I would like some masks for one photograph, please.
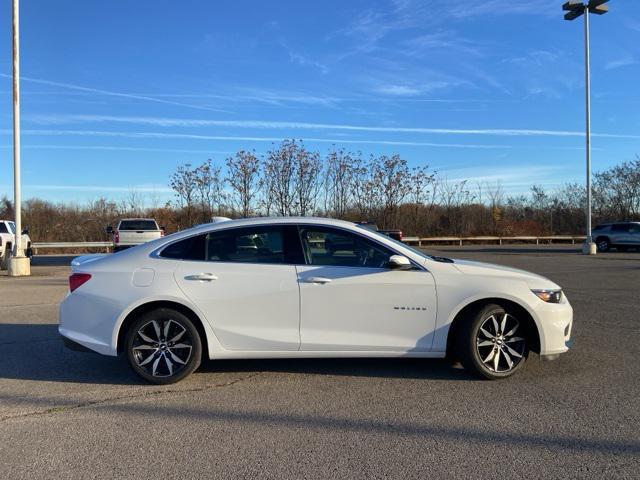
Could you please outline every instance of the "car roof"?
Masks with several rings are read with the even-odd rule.
[[[188,232],[191,234],[201,231],[205,231],[232,228],[246,226],[263,225],[302,224],[300,223],[353,228],[360,228],[353,222],[323,217],[301,216],[290,216],[286,217],[253,217],[229,220],[222,222],[215,222],[203,224],[176,233],[183,233]]]

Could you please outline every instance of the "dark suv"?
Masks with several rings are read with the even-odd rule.
[[[613,247],[619,250],[624,250],[631,247],[640,248],[640,222],[621,222],[617,223],[613,223],[599,224],[592,232],[592,237],[597,245],[598,251],[604,252]]]

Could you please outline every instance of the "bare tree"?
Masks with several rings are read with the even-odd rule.
[[[354,159],[352,166],[351,193],[354,204],[354,208],[359,220],[363,221],[370,220],[374,220],[373,216],[378,209],[380,202],[379,190],[375,184],[373,162],[373,157],[366,163],[362,158],[358,157]]]
[[[144,208],[144,202],[142,196],[138,190],[131,186],[125,196],[122,200],[122,209],[123,213],[137,217],[142,216]]]
[[[375,159],[373,163],[373,175],[374,185],[378,192],[379,197],[381,200],[382,214],[382,222],[385,228],[394,228],[397,223],[397,213],[398,207],[406,198],[410,191],[410,172],[406,160],[402,159],[399,155],[394,155],[390,157],[384,155]]]
[[[293,186],[296,198],[296,214],[303,216],[312,214],[316,208],[317,201],[321,186],[320,176],[322,169],[322,163],[318,152],[309,152],[300,141],[295,150],[294,163],[295,173]]]
[[[195,202],[197,187],[196,176],[195,171],[191,168],[191,164],[185,164],[178,167],[176,171],[171,176],[170,181],[170,185],[173,190],[178,202],[178,205],[181,209],[186,210],[186,225],[190,227],[193,223],[193,210]]]
[[[264,175],[268,189],[266,196],[274,209],[276,214],[283,216],[288,216],[293,215],[296,210],[296,192],[295,188],[296,162],[296,158],[298,147],[295,140],[284,140],[277,149],[270,150],[264,163]]]
[[[226,180],[231,189],[230,199],[233,207],[243,217],[248,217],[254,212],[256,197],[259,192],[261,187],[260,170],[260,161],[254,152],[249,152],[241,150],[232,157],[227,158],[226,162],[227,170],[227,175]]]
[[[326,177],[325,186],[325,211],[338,218],[344,218],[346,215],[353,197],[353,192],[351,187],[354,180],[354,168],[357,168],[356,161],[351,154],[342,150],[332,150],[327,157]]]
[[[504,195],[501,182],[498,180],[492,185],[487,182],[486,187],[487,194],[489,198],[492,227],[492,234],[498,234],[498,225],[502,218],[502,204],[504,199]]]
[[[209,221],[214,212],[218,215],[220,215],[223,207],[225,195],[224,190],[224,180],[222,176],[222,171],[220,166],[213,165],[211,159],[209,159],[195,169],[196,183],[197,194],[201,209],[202,221],[204,222]]]
[[[410,178],[410,184],[409,199],[413,206],[413,234],[419,234],[422,223],[421,214],[424,210],[426,202],[432,197],[435,190],[435,173],[430,173],[427,165],[414,167],[411,171]]]

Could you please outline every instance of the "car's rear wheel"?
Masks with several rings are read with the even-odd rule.
[[[199,367],[202,351],[202,343],[198,332],[192,321],[185,315],[172,309],[162,308],[148,312],[143,315],[130,326],[126,338],[126,349],[129,362],[135,372],[147,381],[158,384],[169,384],[177,382],[188,376]]]
[[[604,237],[599,237],[596,241],[597,250],[601,252],[608,252],[611,246],[608,238]]]
[[[483,378],[490,379],[498,379],[508,377],[512,375],[524,366],[529,352],[529,344],[526,324],[522,318],[515,312],[508,311],[499,305],[491,304],[485,306],[478,311],[466,318],[457,333],[457,354],[464,367]]]

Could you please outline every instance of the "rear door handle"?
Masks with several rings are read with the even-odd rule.
[[[200,274],[188,275],[184,277],[186,279],[184,280],[201,281],[209,281],[217,280],[218,278],[215,274],[211,273],[202,273]]]
[[[307,277],[303,280],[305,283],[322,284],[330,283],[332,280],[328,278],[324,277]]]

